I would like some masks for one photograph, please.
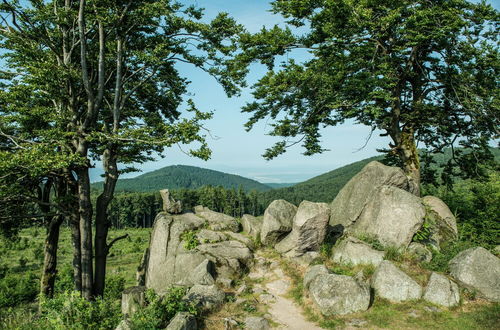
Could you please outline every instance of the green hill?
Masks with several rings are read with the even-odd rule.
[[[117,184],[116,191],[143,192],[157,191],[161,189],[180,189],[184,188],[191,189],[196,189],[206,185],[217,186],[222,186],[228,189],[234,188],[237,189],[240,185],[246,191],[256,190],[261,192],[271,190],[272,188],[256,181],[240,176],[202,168],[192,166],[178,165],[173,165],[140,175],[134,178],[126,179],[119,179]],[[98,182],[91,185],[95,189],[101,189],[102,183]]]
[[[295,185],[298,183],[263,183],[263,184],[268,186],[274,189],[290,187]]]

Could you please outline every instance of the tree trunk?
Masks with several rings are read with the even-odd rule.
[[[79,215],[76,211],[75,214],[72,214],[71,224],[71,228],[72,232],[71,232],[73,248],[73,274],[74,278],[75,290],[82,292],[82,275],[81,252],[81,237],[79,219]],[[77,208],[74,209],[77,210]]]
[[[105,287],[106,265],[109,248],[107,240],[109,225],[107,210],[113,198],[115,186],[118,179],[117,158],[114,150],[114,146],[106,149],[103,154],[103,164],[105,171],[105,179],[103,192],[98,196],[96,206],[96,223],[95,246],[95,267],[94,290],[94,294],[97,296],[103,296]]]
[[[46,297],[52,298],[54,293],[55,278],[57,273],[57,252],[59,239],[60,227],[64,219],[63,215],[59,215],[53,217],[49,224],[47,236],[45,242],[45,252],[44,265],[42,277],[41,282],[41,294]]]
[[[93,211],[90,196],[90,179],[87,167],[78,170],[78,188],[80,224],[81,244],[82,288],[82,295],[85,299],[90,300],[93,298],[93,258],[92,215]]]
[[[398,155],[401,160],[403,164],[403,168],[405,172],[409,177],[414,184],[413,193],[418,196],[420,196],[420,165],[418,151],[417,149],[413,130],[409,129],[403,129],[397,150],[398,150]]]

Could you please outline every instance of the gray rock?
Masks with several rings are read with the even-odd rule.
[[[136,286],[125,289],[122,293],[121,308],[122,314],[126,315],[131,316],[146,304],[145,295],[146,287],[142,286]]]
[[[423,295],[423,299],[434,304],[446,307],[452,307],[458,305],[460,301],[459,289],[456,283],[453,282],[446,277],[437,273],[433,272],[425,289]]]
[[[389,261],[385,260],[378,267],[372,277],[371,284],[377,295],[392,302],[401,302],[411,300],[420,299],[422,295],[422,289],[418,283],[417,283],[406,274]]]
[[[253,257],[253,255],[249,248],[244,244],[238,241],[225,241],[223,242],[208,244],[202,244],[196,247],[196,251],[197,251],[211,260],[216,264],[216,270],[219,278],[232,278],[240,276],[245,268],[247,268]]]
[[[149,248],[146,248],[141,259],[140,264],[137,269],[136,274],[136,278],[137,286],[145,286],[146,280],[146,273],[148,265],[149,257]]]
[[[211,285],[215,283],[214,277],[215,275],[215,266],[212,261],[206,259],[195,268],[190,276],[190,282],[194,284],[207,285]]]
[[[321,254],[319,252],[315,251],[308,251],[298,256],[294,256],[293,257],[294,253],[289,253],[292,255],[291,260],[300,265],[304,266],[308,266],[312,263],[319,258],[321,258]]]
[[[227,240],[227,235],[221,232],[206,229],[202,229],[198,231],[196,235],[200,243],[216,243]]]
[[[224,232],[225,236],[226,234],[227,239],[232,240],[238,241],[244,244],[249,248],[253,250],[255,248],[255,244],[254,243],[251,239],[244,235],[239,233],[229,232]]]
[[[228,215],[221,213],[213,211],[205,207],[201,206],[196,206],[194,209],[196,214],[201,217],[207,220],[209,224],[209,228],[213,230],[219,231],[230,230],[228,231],[238,232],[240,228],[240,225],[236,219]]]
[[[238,327],[238,322],[235,320],[231,318],[223,318],[224,328],[224,330],[236,330]]]
[[[251,215],[246,214],[242,216],[241,221],[242,226],[244,231],[254,239],[256,240],[260,238],[260,234],[263,221],[260,219]]]
[[[419,261],[428,262],[432,261],[432,252],[424,245],[420,243],[414,242],[413,242],[408,246],[407,251],[415,255]]]
[[[326,316],[341,315],[364,311],[368,309],[370,302],[370,289],[366,284],[358,282],[352,277],[343,275],[329,274],[319,275],[310,283],[310,295],[313,302],[318,308],[321,313]]]
[[[292,230],[293,220],[298,208],[294,205],[284,200],[275,200],[269,205],[265,211],[260,236],[261,242],[266,245],[274,245],[286,234]]]
[[[170,322],[166,328],[166,330],[195,330],[197,329],[197,325],[196,318],[192,315],[188,313],[184,312],[178,312]]]
[[[414,235],[421,227],[423,223],[425,214],[425,209],[421,202],[420,198],[408,192],[393,186],[382,186],[373,192],[373,195],[354,224],[347,231],[352,233],[354,236],[363,235],[369,235],[379,240],[383,245],[390,246],[402,247],[406,248],[411,242]]]
[[[214,285],[194,285],[188,292],[184,298],[186,300],[194,303],[199,307],[206,311],[214,310],[215,309],[223,304],[225,296],[224,292],[219,289]]]
[[[245,329],[250,330],[266,330],[270,329],[270,327],[269,323],[265,318],[259,317],[247,317],[245,320]]]
[[[432,196],[426,196],[421,199],[427,209],[427,216],[432,223],[430,241],[438,250],[442,243],[456,240],[458,237],[458,232],[456,218],[445,203],[439,198]]]
[[[350,264],[354,266],[361,264],[369,264],[377,266],[382,262],[385,255],[385,251],[379,251],[374,249],[368,244],[358,239],[348,236],[339,243],[333,248],[332,255],[332,260],[337,263]]]
[[[116,330],[132,330],[132,326],[130,322],[131,321],[124,319],[126,320],[122,320],[115,329]]]
[[[386,166],[376,161],[373,161],[368,164],[345,185],[338,194],[330,206],[331,210],[330,224],[336,231],[341,232],[356,222],[365,207],[371,199],[377,189],[384,185],[397,187],[407,191],[414,192],[416,191],[415,187],[400,168]]]
[[[321,275],[325,275],[330,273],[328,269],[322,264],[318,265],[316,265],[309,268],[306,272],[304,276],[303,283],[303,285],[305,289],[309,289],[310,284],[317,276]]]
[[[298,257],[309,251],[318,251],[325,237],[330,213],[329,205],[325,203],[315,203],[307,201],[300,202],[300,204],[293,220],[292,230],[285,238],[275,245],[275,249],[280,253],[284,254],[288,257]]]
[[[476,247],[463,251],[453,258],[449,263],[450,274],[459,284],[467,288],[478,292],[481,297],[494,302],[500,302],[500,259],[482,247]]]
[[[160,190],[160,194],[162,198],[163,202],[163,211],[168,213],[171,214],[181,214],[182,212],[182,205],[181,201],[176,201],[176,200],[172,198],[168,189],[163,189],[165,190]]]

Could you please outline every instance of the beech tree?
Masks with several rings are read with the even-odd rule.
[[[74,251],[75,285],[87,300],[104,293],[107,254],[118,238],[108,241],[109,224],[107,213],[119,175],[132,168],[119,168],[119,164],[138,163],[153,159],[154,153],[160,153],[168,146],[196,143],[187,153],[206,160],[210,155],[202,124],[212,114],[199,111],[192,101],[185,98],[189,81],[178,72],[177,63],[189,63],[210,74],[222,85],[229,96],[236,94],[243,75],[230,59],[236,49],[235,36],[242,28],[226,14],[220,14],[209,23],[202,23],[203,11],[191,6],[187,7],[176,1],[162,0],[54,0],[4,1],[1,5],[0,47],[5,51],[2,75],[3,90],[0,94],[0,119],[1,151],[0,168],[19,177],[26,171],[40,182],[46,182],[52,175],[65,184],[71,207],[54,198],[47,202],[59,214],[71,220]],[[103,189],[94,206],[91,200],[89,171],[99,159],[105,169]],[[39,162],[25,162],[27,169],[10,162],[11,157],[27,159],[38,158]],[[24,190],[18,197],[29,198]],[[96,237],[92,236],[94,219]],[[184,106],[188,112],[181,117]]]
[[[323,152],[320,128],[339,125],[348,119],[381,131],[392,140],[386,151],[398,158],[402,167],[419,187],[420,171],[417,147],[418,142],[435,151],[458,144],[476,150],[488,151],[488,143],[499,136],[500,119],[499,98],[499,13],[486,3],[461,0],[285,0],[272,1],[272,10],[286,19],[287,28],[264,28],[258,33],[245,35],[242,39],[243,52],[239,57],[242,64],[257,61],[267,65],[270,70],[252,87],[255,100],[244,106],[243,111],[253,114],[245,126],[250,130],[259,119],[270,118],[272,125],[271,135],[284,138],[265,152],[264,157],[270,159],[286,151],[287,147],[300,142],[305,149],[305,156]],[[309,58],[302,62],[294,59],[293,49],[308,49]],[[276,65],[285,56],[286,60]],[[307,31],[302,34],[294,31]]]

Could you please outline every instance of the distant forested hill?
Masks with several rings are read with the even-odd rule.
[[[274,189],[289,187],[296,185],[298,183],[263,183],[263,184],[268,186]]]
[[[272,188],[256,181],[240,176],[202,168],[192,166],[178,165],[174,165],[143,174],[135,178],[127,179],[119,179],[116,189],[117,191],[144,192],[157,191],[161,189],[196,189],[206,185],[217,186],[221,186],[228,189],[233,188],[237,189],[241,185],[245,191],[255,190],[260,192],[271,190]],[[102,183],[98,182],[91,185],[95,189],[101,189]]]

